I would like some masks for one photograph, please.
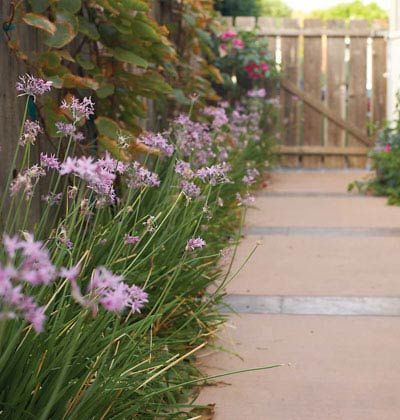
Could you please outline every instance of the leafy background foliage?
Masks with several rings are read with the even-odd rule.
[[[213,55],[211,46],[212,34],[219,29],[213,2],[209,0],[189,0],[183,3],[173,0],[157,3],[150,0],[123,0],[119,1],[101,0],[31,0],[18,3],[15,16],[15,22],[33,27],[42,34],[43,47],[40,52],[27,52],[20,49],[20,41],[15,31],[9,42],[10,48],[33,69],[43,77],[54,82],[55,87],[59,89],[58,96],[47,102],[40,113],[49,135],[56,136],[54,122],[64,117],[56,104],[69,93],[92,96],[96,103],[97,117],[86,126],[86,137],[97,138],[99,144],[115,152],[118,134],[122,133],[128,137],[136,137],[143,128],[143,122],[149,115],[149,105],[156,101],[156,110],[173,109],[177,106],[190,104],[190,94],[195,92],[200,95],[200,106],[207,100],[217,99],[210,82],[222,82],[218,69],[212,65]]]

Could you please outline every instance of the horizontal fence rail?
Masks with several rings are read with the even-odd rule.
[[[238,30],[257,30],[260,36],[268,37],[270,52],[282,70],[281,88],[277,93],[280,99],[281,145],[282,156],[281,160],[282,166],[312,168],[325,167],[330,168],[365,167],[369,150],[373,145],[377,129],[383,125],[386,117],[386,41],[388,25],[386,21],[375,21],[371,23],[364,20],[354,20],[350,21],[310,19],[301,20],[288,18],[252,17],[226,18],[227,27]]]

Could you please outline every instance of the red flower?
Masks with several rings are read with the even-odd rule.
[[[264,78],[269,69],[269,67],[268,63],[262,62],[264,63],[258,64],[254,62],[250,62],[244,67],[246,71],[248,74],[249,78],[256,80]]]

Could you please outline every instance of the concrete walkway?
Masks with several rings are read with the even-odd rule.
[[[233,316],[221,332],[216,344],[224,346],[229,352],[224,353],[209,351],[199,360],[208,375],[261,366],[283,364],[278,368],[225,377],[214,386],[205,387],[198,400],[201,404],[216,403],[215,420],[400,420],[400,208],[386,206],[386,199],[351,195],[346,192],[348,183],[363,176],[361,172],[276,172],[268,188],[259,194],[256,209],[249,211],[246,230],[247,234],[239,250],[237,265],[246,257],[257,242],[262,241],[251,261],[228,287],[228,301],[239,314]]]

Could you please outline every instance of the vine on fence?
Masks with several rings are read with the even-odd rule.
[[[184,3],[173,0],[165,2],[170,14],[167,25],[162,26],[152,17],[151,0],[122,0],[118,1],[102,0],[30,0],[11,2],[10,18],[4,23],[3,28],[7,28],[8,45],[18,58],[23,60],[41,76],[51,81],[59,91],[58,97],[46,101],[42,113],[47,133],[51,136],[57,136],[55,121],[68,117],[62,114],[56,104],[70,92],[85,96],[93,96],[97,106],[95,125],[90,131],[98,134],[98,143],[114,151],[119,134],[123,133],[126,138],[135,138],[141,131],[141,121],[147,117],[148,99],[163,103],[167,98],[185,106],[190,102],[190,94],[195,92],[205,99],[218,99],[211,86],[211,80],[222,82],[219,72],[210,62],[213,58],[211,32],[218,30],[211,0],[190,0]],[[42,51],[26,52],[21,49],[17,31],[8,32],[14,23],[28,25],[41,33]]]

